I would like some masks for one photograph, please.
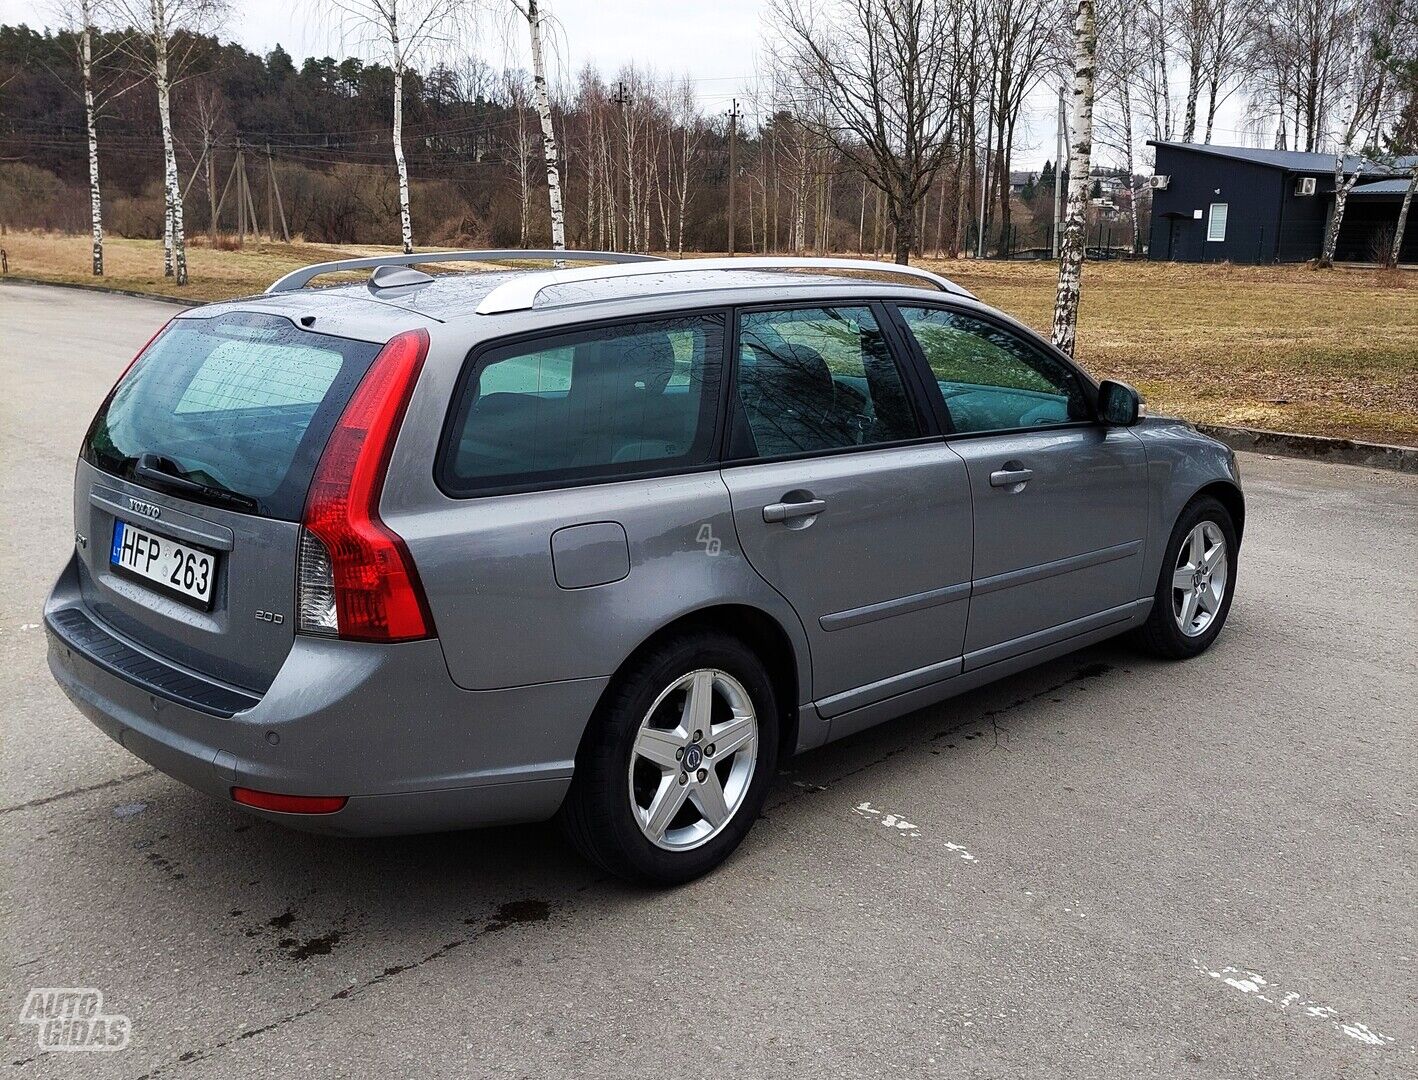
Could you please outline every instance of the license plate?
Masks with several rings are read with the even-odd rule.
[[[215,556],[208,552],[141,529],[122,521],[115,521],[110,559],[111,565],[186,598],[209,606],[213,590],[215,574]]]

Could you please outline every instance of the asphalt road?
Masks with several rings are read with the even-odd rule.
[[[592,872],[549,826],[370,842],[312,838],[254,821],[149,769],[81,719],[48,677],[39,607],[71,543],[71,473],[80,434],[118,371],[172,309],[152,301],[8,285],[0,288],[0,499],[0,667],[3,671],[3,835],[4,1059],[18,1076],[558,1076],[1418,1077],[1418,477],[1249,456],[1242,461],[1251,509],[1231,622],[1209,655],[1181,666],[1145,660],[1117,644],[1098,647],[792,761],[741,852],[712,877],[673,892],[636,891]],[[19,1013],[28,988],[100,987],[106,1011],[131,1017],[132,1041],[121,1053],[42,1054]]]

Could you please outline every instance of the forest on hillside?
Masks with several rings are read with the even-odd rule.
[[[352,57],[295,60],[279,46],[263,57],[211,35],[181,35],[176,46],[186,57],[184,76],[172,93],[174,136],[189,231],[207,232],[214,203],[221,201],[220,228],[233,233],[238,226],[231,174],[240,146],[258,225],[267,231],[273,179],[291,234],[332,243],[394,243],[399,238],[399,204],[389,119],[394,74],[389,66]],[[705,114],[689,80],[627,67],[611,78],[588,66],[554,100],[569,245],[601,249],[722,250],[727,243],[728,116]],[[525,71],[499,71],[471,56],[459,65],[439,64],[406,72],[403,85],[404,147],[411,179],[412,214],[419,244],[546,245],[549,225],[538,121]],[[10,227],[83,232],[89,220],[85,114],[75,72],[75,34],[0,25],[0,222]],[[769,104],[739,128],[738,247],[743,250],[890,250],[891,226],[881,194],[853,165],[785,107]],[[104,57],[97,112],[106,229],[116,236],[160,237],[164,220],[162,150],[152,86],[110,33],[94,33],[93,52]],[[974,244],[979,199],[975,155],[970,152],[942,172],[920,210],[918,247],[945,252]],[[1006,198],[1016,218],[1006,225],[1013,245],[1047,243],[1053,211],[1053,163],[1042,175],[1016,173]]]

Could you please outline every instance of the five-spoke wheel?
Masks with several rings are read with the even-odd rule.
[[[610,687],[583,742],[561,818],[571,838],[588,857],[620,876],[666,884],[690,880],[717,865],[735,849],[758,815],[774,775],[779,741],[779,714],[774,684],[758,655],[744,642],[721,631],[705,629],[672,637],[636,656]]]
[[[738,809],[751,783],[757,759],[758,725],[753,702],[740,682],[722,670],[696,669],[673,682],[656,699],[641,724],[634,743],[628,771],[629,793],[638,825],[652,843],[672,851],[696,847],[719,833]]]
[[[1208,520],[1199,523],[1191,531],[1179,550],[1172,579],[1172,611],[1181,632],[1189,638],[1204,634],[1218,614],[1225,596],[1229,572],[1226,539],[1216,522]]]
[[[1136,637],[1147,650],[1164,658],[1181,659],[1196,656],[1210,646],[1224,624],[1235,588],[1238,541],[1235,522],[1227,507],[1211,496],[1202,496],[1189,503],[1176,519],[1164,557],[1151,611]]]

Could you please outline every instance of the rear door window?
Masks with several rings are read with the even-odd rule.
[[[615,478],[705,464],[712,458],[724,343],[724,316],[714,313],[672,319],[643,321],[566,333],[495,348],[478,357],[456,399],[439,471],[440,485],[453,495]]]
[[[746,311],[740,317],[737,375],[738,406],[731,457],[774,457],[877,445],[912,439],[923,433],[901,374],[874,314],[869,306],[791,308],[772,311]]]
[[[82,458],[103,471],[146,485],[152,481],[133,472],[144,454],[164,459],[164,470],[249,502],[260,515],[298,521],[316,462],[339,415],[378,352],[376,344],[303,331],[284,318],[253,314],[228,314],[210,319],[176,319],[149,347],[96,415],[82,447]],[[202,495],[184,491],[180,497],[202,501]]]

